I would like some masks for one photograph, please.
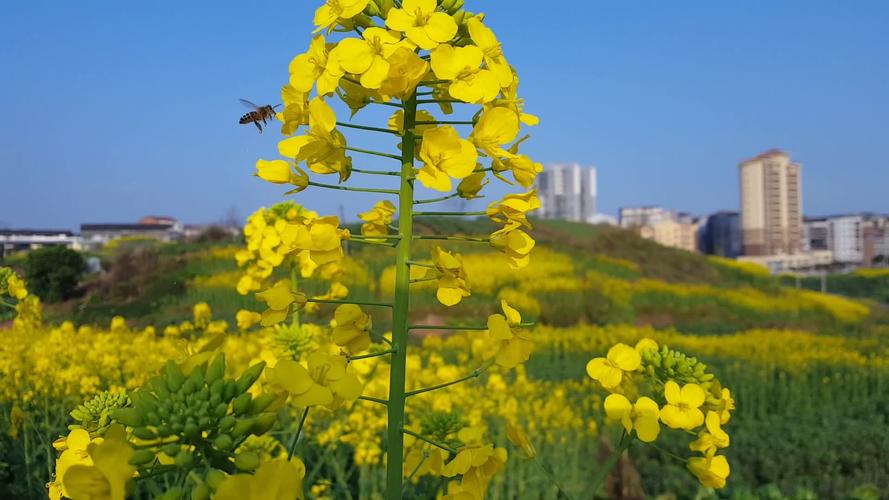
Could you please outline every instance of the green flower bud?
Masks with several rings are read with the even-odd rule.
[[[191,465],[194,461],[194,457],[192,453],[188,451],[184,450],[180,450],[176,455],[174,459],[175,464],[181,467],[187,467]]]
[[[227,431],[233,428],[236,422],[235,416],[227,415],[220,419],[217,425],[219,429],[223,431]]]
[[[368,4],[364,11],[363,11],[365,15],[373,17],[376,16],[380,16],[381,14],[379,7],[375,2],[371,1]]]
[[[208,366],[207,369],[205,378],[208,385],[212,385],[217,381],[223,379],[225,368],[225,357],[224,353],[219,353]]]
[[[238,390],[238,384],[233,380],[227,380],[225,383],[223,398],[224,401],[230,401],[236,396],[240,394]]]
[[[235,415],[241,415],[245,413],[249,409],[251,401],[251,397],[249,393],[244,393],[233,400],[232,405],[232,410]]]
[[[149,463],[155,459],[155,454],[151,450],[145,449],[139,449],[134,452],[131,456],[129,460],[129,464],[132,465],[137,466]]]
[[[221,399],[223,395],[225,384],[224,379],[218,378],[210,384],[209,389],[212,398],[214,396],[218,397]]]
[[[263,413],[255,417],[253,425],[251,429],[252,434],[259,435],[265,434],[267,432],[272,428],[277,421],[277,415],[274,413]]]
[[[266,365],[266,362],[259,362],[246,370],[237,381],[237,394],[243,394],[253,385],[262,373]]]
[[[258,468],[260,460],[257,454],[250,452],[236,454],[234,463],[237,469],[243,471],[252,471]]]
[[[157,427],[157,432],[158,436],[163,437],[167,437],[173,434],[173,431],[171,427],[167,425],[161,425]]]
[[[167,455],[171,457],[175,457],[179,453],[180,449],[180,444],[171,443],[161,447],[161,451],[162,451]]]
[[[254,415],[262,412],[277,399],[277,395],[268,393],[259,396],[252,400],[249,408],[248,413]]]
[[[186,396],[193,394],[196,389],[196,387],[190,378],[183,383],[180,389],[180,393]]]
[[[123,425],[131,427],[136,427],[142,425],[142,420],[134,408],[120,408],[114,410],[111,414],[112,418]]]
[[[226,450],[230,449],[233,444],[233,440],[229,435],[225,434],[221,434],[214,439],[213,444],[214,448],[221,450]]]
[[[205,382],[204,375],[204,370],[202,366],[198,366],[193,369],[189,375],[188,380],[192,382],[196,390],[204,386]]]
[[[210,489],[216,490],[222,482],[226,479],[227,475],[222,471],[218,469],[212,469],[207,472],[206,478],[207,484],[212,488]]]
[[[156,499],[158,500],[180,500],[182,495],[182,488],[177,486],[170,489],[165,492]]]
[[[212,411],[212,415],[216,418],[222,418],[226,415],[228,408],[228,403],[219,403],[214,407]]]
[[[168,361],[165,366],[166,383],[171,392],[178,392],[185,380],[184,376],[181,371],[178,365],[172,361]]]
[[[238,420],[235,425],[231,433],[234,439],[239,439],[247,435],[247,433],[252,429],[253,421],[252,417],[247,419]]]
[[[141,439],[148,440],[156,439],[157,435],[151,428],[145,427],[139,426],[141,427],[137,427],[133,430],[133,434],[137,437]]]
[[[191,500],[210,500],[211,491],[210,487],[206,483],[201,483],[193,487],[191,494]]]

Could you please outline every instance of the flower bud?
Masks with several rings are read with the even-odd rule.
[[[156,455],[150,450],[146,449],[141,449],[135,451],[131,456],[129,460],[129,464],[136,466],[146,464],[154,460]]]
[[[172,361],[168,361],[165,366],[166,383],[171,392],[178,392],[185,380],[184,376],[181,371],[178,365]]]
[[[252,366],[245,371],[237,381],[237,394],[243,394],[252,386],[262,373],[262,372],[266,365],[267,364],[263,361]]]
[[[226,479],[227,475],[222,471],[218,469],[212,469],[207,472],[206,479],[207,483],[213,490],[217,489],[222,482]]]
[[[250,452],[236,454],[234,463],[237,469],[243,471],[254,471],[259,465],[260,460],[257,454]]]
[[[191,500],[210,500],[211,491],[210,487],[206,483],[201,483],[194,486],[191,493]]]
[[[133,430],[133,434],[138,438],[146,440],[151,440],[157,437],[156,432],[147,427],[143,427],[139,426],[141,427],[137,427]]]
[[[269,393],[267,393],[259,396],[251,401],[249,406],[248,413],[252,415],[255,415],[262,412],[269,406],[277,399],[277,395]]]
[[[142,420],[134,408],[120,408],[113,411],[111,415],[114,420],[126,426],[135,427],[142,425]]]
[[[214,439],[213,444],[214,448],[221,450],[229,450],[233,443],[232,437],[226,434],[221,434]]]
[[[248,392],[236,397],[232,403],[232,410],[235,415],[241,415],[247,412],[250,406],[251,400],[251,396]]]
[[[277,420],[277,415],[274,413],[263,413],[254,418],[254,424],[251,429],[251,433],[257,435],[261,435],[266,433],[273,427]]]

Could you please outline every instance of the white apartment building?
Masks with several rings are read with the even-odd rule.
[[[793,254],[801,250],[802,227],[801,166],[797,163],[791,161],[788,153],[778,150],[769,150],[755,157],[740,163],[739,168],[741,192],[741,223],[744,255],[770,255]]]
[[[579,163],[547,165],[534,181],[541,203],[541,207],[538,213],[541,218],[548,219],[559,219],[579,222],[592,223],[596,221],[597,180],[595,167],[582,167]]]

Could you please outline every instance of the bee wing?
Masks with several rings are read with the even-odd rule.
[[[239,102],[243,105],[254,110],[260,109],[259,108],[259,106],[247,100],[243,99],[239,99]]]
[[[273,109],[275,109],[279,108],[283,106],[282,104],[278,104],[273,106]]]

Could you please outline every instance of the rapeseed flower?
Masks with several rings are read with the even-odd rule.
[[[262,319],[262,315],[256,312],[242,309],[236,313],[236,322],[239,330],[244,331],[248,330],[257,324],[261,323]]]
[[[260,159],[256,164],[257,171],[254,175],[268,182],[276,184],[292,184],[296,188],[286,194],[290,194],[304,190],[308,185],[309,179],[308,175],[298,167],[292,165],[286,161],[282,160],[276,160],[268,161]]]
[[[436,0],[404,0],[401,8],[393,8],[389,10],[386,20],[386,27],[403,32],[409,40],[421,49],[430,50],[453,39],[457,32],[457,24],[451,16],[442,12],[437,12],[437,5]]]
[[[370,0],[326,0],[326,3],[316,10],[314,16],[315,32],[326,29],[328,33],[332,32],[337,25],[343,21],[347,21],[359,14],[366,8]]]
[[[477,152],[470,142],[461,138],[455,129],[450,126],[442,126],[426,130],[423,134],[422,144],[420,150],[420,157],[424,164],[417,174],[417,178],[425,187],[439,191],[446,192],[452,189],[451,178],[462,179],[471,175],[477,163]]]
[[[725,487],[727,478],[730,474],[730,466],[725,456],[719,455],[714,456],[696,457],[688,458],[687,467],[691,473],[695,475],[702,485],[718,489]]]
[[[346,139],[336,128],[336,116],[332,108],[320,97],[316,97],[309,102],[309,131],[307,135],[291,137],[279,142],[278,147],[279,151],[282,156],[306,162],[310,170],[319,174],[326,174],[339,173],[340,182],[347,180],[351,173],[351,157],[345,156]]]
[[[361,234],[365,236],[384,236],[389,234],[389,226],[392,222],[396,209],[393,203],[387,200],[376,203],[370,211],[359,214],[359,218],[365,222],[361,227]]]
[[[308,355],[306,367],[296,361],[287,359],[279,361],[275,366],[267,369],[267,378],[270,383],[283,389],[288,393],[293,404],[300,407],[323,405],[332,409],[338,407],[344,401],[353,401],[361,395],[362,385],[357,376],[349,370],[346,357],[328,354],[318,350]]]
[[[236,474],[228,476],[219,484],[213,497],[216,500],[290,500],[303,498],[303,491],[302,484],[306,470],[304,463],[299,459],[294,457],[290,460],[277,459],[264,462],[256,471],[255,474]]]
[[[496,363],[507,369],[513,368],[529,359],[533,346],[531,339],[521,330],[513,331],[512,327],[516,327],[521,324],[521,315],[517,310],[511,307],[505,300],[501,300],[501,308],[504,314],[494,314],[488,317],[487,323],[488,333],[491,339],[499,343],[496,355]]]
[[[290,280],[285,279],[279,281],[273,286],[261,292],[256,294],[256,298],[266,303],[268,308],[262,314],[261,324],[264,326],[272,326],[285,320],[290,312],[291,305],[296,304],[298,308],[306,303],[307,299],[304,293],[294,291]]]
[[[511,223],[490,235],[490,246],[502,252],[507,256],[511,269],[520,269],[526,267],[530,261],[530,254],[536,243],[529,235],[519,228],[517,223]]]
[[[483,51],[486,67],[491,70],[496,76],[501,88],[505,88],[512,84],[514,76],[512,68],[507,62],[503,53],[501,45],[493,31],[483,24],[482,20],[478,17],[472,17],[466,21],[466,25],[473,42]]]
[[[308,94],[316,83],[319,95],[327,95],[336,89],[344,73],[335,60],[331,60],[331,52],[337,44],[327,44],[323,35],[314,37],[307,52],[296,56],[291,62],[289,67],[290,77],[290,84],[295,91],[304,95]]]
[[[438,287],[436,296],[440,303],[446,306],[452,306],[458,304],[465,297],[469,296],[470,292],[464,267],[460,254],[453,254],[437,246],[433,249],[432,256],[433,264],[438,275]]]
[[[638,369],[641,364],[641,357],[634,349],[623,343],[619,343],[610,348],[605,358],[600,357],[590,360],[586,366],[587,373],[591,378],[600,382],[605,389],[613,389],[619,386],[626,376],[627,378],[630,373]]]
[[[480,172],[476,172],[466,177],[458,184],[457,189],[458,194],[461,198],[468,199],[473,199],[479,197],[478,193],[482,190],[481,189],[489,183],[485,172],[481,171]]]
[[[488,217],[495,223],[506,225],[513,223],[530,229],[531,225],[527,219],[527,213],[531,211],[539,209],[541,205],[537,194],[537,190],[535,189],[523,194],[510,194],[505,196],[501,201],[497,202],[491,203],[486,210]]]
[[[403,100],[409,98],[414,92],[417,86],[429,70],[429,63],[407,47],[400,46],[386,58],[389,64],[388,73],[379,88],[380,95],[391,97],[396,97]]]
[[[621,422],[628,435],[635,429],[638,438],[644,442],[652,442],[656,440],[660,432],[659,417],[659,409],[657,403],[649,397],[639,397],[634,404],[622,394],[611,394],[604,400],[604,409],[609,419]]]
[[[450,81],[448,88],[449,95],[455,99],[474,104],[485,104],[495,99],[500,92],[500,85],[496,75],[492,70],[480,68],[484,58],[484,53],[479,47],[471,45],[460,47],[454,47],[450,45],[440,45],[431,52],[431,69],[437,78]]]
[[[383,82],[389,74],[390,64],[388,60],[402,44],[401,39],[398,33],[375,27],[371,27],[364,31],[361,38],[345,38],[339,43],[334,51],[338,63],[346,72],[360,76],[360,82],[363,87],[369,89],[379,89]]]
[[[692,430],[704,423],[704,415],[699,408],[705,403],[706,394],[701,386],[694,383],[686,384],[681,387],[673,380],[666,382],[664,389],[664,393],[667,403],[661,410],[660,417],[662,422],[674,429]]]
[[[106,432],[103,440],[91,443],[86,447],[92,464],[79,463],[69,466],[61,478],[63,487],[71,498],[76,499],[81,498],[117,500],[123,500],[126,495],[126,483],[134,477],[135,468],[127,463],[134,452],[132,447],[126,442],[123,430],[117,426],[116,430],[110,430]]]
[[[730,436],[720,427],[720,417],[718,413],[713,411],[708,411],[705,420],[705,424],[706,430],[700,432],[697,439],[689,444],[689,450],[700,452],[705,455],[710,456],[714,455],[718,449],[727,448],[730,444]]]
[[[357,305],[353,304],[344,304],[337,307],[334,314],[334,318],[331,322],[333,342],[337,345],[345,348],[350,355],[366,350],[371,344],[370,334],[372,327],[372,318]]]

